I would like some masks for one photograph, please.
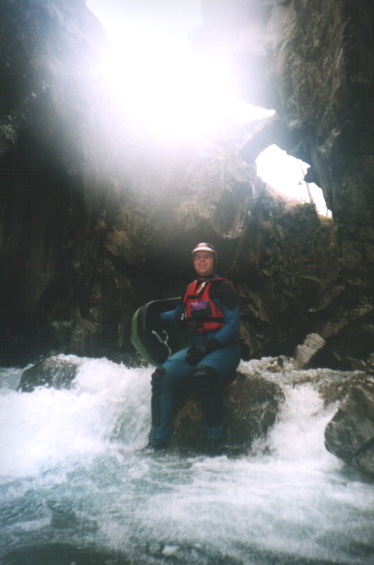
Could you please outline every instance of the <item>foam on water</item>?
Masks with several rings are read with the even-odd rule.
[[[8,370],[1,371],[0,418],[1,441],[0,490],[2,507],[0,551],[2,555],[18,548],[64,543],[109,552],[122,552],[131,563],[313,563],[370,564],[374,557],[374,482],[346,468],[324,448],[324,428],[334,412],[334,407],[326,408],[313,386],[285,387],[286,400],[277,422],[266,441],[256,443],[254,455],[235,459],[146,454],[139,449],[147,443],[150,424],[150,368],[129,369],[103,359],[73,359],[80,366],[71,390],[38,389],[28,394],[16,391],[22,371]],[[259,360],[242,365],[242,370],[264,371]]]
[[[52,388],[38,388],[31,395],[11,390],[0,395],[0,418],[1,444],[3,456],[0,474],[7,476],[27,476],[65,463],[87,461],[107,451],[110,440],[117,438],[126,445],[144,442],[144,435],[149,419],[149,386],[148,371],[137,369],[130,370],[105,360],[84,360],[79,368],[73,390],[56,390]]]

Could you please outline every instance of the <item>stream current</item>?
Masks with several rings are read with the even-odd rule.
[[[256,371],[283,384],[286,400],[275,425],[264,442],[258,441],[251,454],[235,458],[179,455],[175,453],[151,454],[141,449],[147,444],[150,425],[150,386],[151,368],[130,369],[103,359],[72,358],[80,365],[71,390],[40,388],[28,394],[16,391],[23,369],[2,369],[0,403],[0,500],[0,564],[5,565],[47,565],[190,564],[204,565],[335,564],[374,564],[374,480],[356,471],[348,468],[324,448],[324,428],[338,407],[325,408],[319,394],[310,384],[294,387],[287,385],[287,375],[266,373],[267,360],[254,360],[240,365],[240,372]]]

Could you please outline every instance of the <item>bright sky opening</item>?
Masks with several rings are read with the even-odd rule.
[[[256,160],[257,170],[258,175],[270,186],[281,193],[298,200],[301,202],[314,202],[317,212],[321,215],[331,217],[331,211],[327,209],[326,203],[323,194],[322,189],[313,183],[305,183],[304,178],[309,167],[308,164],[287,154],[276,145],[272,145],[260,154]]]
[[[125,120],[139,127],[143,134],[166,142],[197,141],[218,131],[268,116],[271,112],[245,103],[236,97],[230,76],[230,70],[223,59],[210,52],[196,52],[190,47],[187,37],[188,31],[201,23],[199,0],[161,1],[154,0],[153,9],[150,3],[133,0],[124,3],[119,0],[88,0],[87,5],[100,20],[107,33],[111,47],[104,64],[103,71]],[[271,146],[257,158],[258,174],[264,181],[275,189],[303,202],[314,201],[319,213],[327,215],[326,208],[321,189],[315,185],[306,185],[304,178],[308,165],[289,156],[275,146]]]

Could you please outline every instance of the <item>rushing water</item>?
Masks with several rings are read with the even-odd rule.
[[[38,389],[31,393],[16,392],[22,369],[1,369],[0,422],[1,445],[0,486],[1,505],[0,556],[3,565],[142,564],[335,564],[374,564],[374,481],[348,468],[324,449],[324,428],[336,408],[324,409],[322,400],[312,386],[285,387],[287,400],[277,422],[269,436],[267,450],[261,444],[253,455],[235,458],[196,456],[183,457],[176,454],[150,454],[141,450],[147,443],[150,421],[150,368],[129,369],[105,360],[73,359],[79,363],[79,371],[72,390]],[[262,371],[265,364],[259,361],[242,364],[241,369]]]

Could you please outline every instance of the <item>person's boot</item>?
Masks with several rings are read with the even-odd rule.
[[[206,450],[207,454],[211,456],[217,456],[224,455],[226,454],[226,450],[224,445],[222,441],[222,439],[218,439],[216,438],[214,439],[207,439]]]

